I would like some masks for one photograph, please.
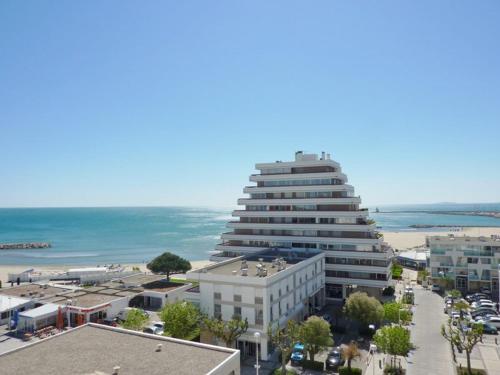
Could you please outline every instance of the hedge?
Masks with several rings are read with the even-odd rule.
[[[306,360],[303,360],[302,365],[303,368],[306,368],[311,370],[322,371],[324,370],[324,363],[322,362],[308,360],[304,359]]]
[[[351,369],[350,369],[347,367],[344,366],[339,368],[339,375],[362,375],[362,370],[358,368],[351,367]]]

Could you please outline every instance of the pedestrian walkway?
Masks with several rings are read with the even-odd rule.
[[[411,328],[411,339],[416,348],[408,358],[408,375],[453,375],[455,374],[450,345],[441,335],[441,325],[445,323],[447,318],[443,311],[443,299],[438,295],[419,286],[414,286],[415,300],[414,318]]]

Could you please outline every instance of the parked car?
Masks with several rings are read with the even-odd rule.
[[[336,347],[338,348],[335,348],[329,353],[327,358],[325,362],[326,370],[331,370],[336,371],[341,366],[343,366],[345,362],[342,356],[342,351],[340,347]]]
[[[291,364],[294,365],[300,365],[304,359],[304,345],[300,343],[296,343],[293,348],[293,350],[291,356]]]
[[[162,330],[164,330],[164,323],[160,321],[156,321],[158,322],[153,322],[152,325],[161,329]]]
[[[466,296],[466,300],[469,302],[473,302],[477,301],[481,299],[487,299],[490,297],[485,294],[481,293],[475,293]]]
[[[405,289],[405,293],[412,293],[414,292],[412,287],[407,286]]]
[[[498,334],[497,328],[494,326],[488,323],[483,323],[482,325],[483,329],[483,333],[490,334]]]
[[[479,316],[488,316],[488,315],[492,316],[496,316],[497,314],[497,312],[495,310],[487,308],[480,308],[482,309],[477,309],[470,312],[470,315],[474,318],[478,317]]]
[[[483,317],[481,316],[476,318],[475,321],[476,323],[480,323],[482,324],[487,323],[497,328],[497,329],[500,328],[500,316],[492,316],[488,315]]]
[[[487,308],[495,310],[496,306],[493,302],[475,302],[471,304],[471,307],[474,309],[483,308]]]
[[[143,330],[144,333],[146,333],[158,335],[163,335],[164,332],[163,329],[160,328],[156,326],[152,325],[151,326],[145,327]]]
[[[433,284],[431,288],[431,291],[435,292],[439,292],[441,289],[439,285],[435,284]]]

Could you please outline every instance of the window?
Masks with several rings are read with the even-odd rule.
[[[216,300],[220,300],[221,298],[221,293],[219,292],[214,292],[214,299]]]
[[[219,304],[214,304],[214,317],[218,319],[221,319],[222,316],[221,311],[221,305]]]
[[[279,297],[281,297],[282,293],[280,288],[279,291]]]
[[[263,304],[263,298],[261,297],[255,297],[255,304]]]
[[[258,325],[263,325],[263,310],[261,309],[255,309],[255,324]]]
[[[241,318],[242,311],[241,307],[235,306],[234,309],[234,317],[237,318]]]
[[[237,294],[235,294],[234,297],[234,302],[241,302],[242,300],[242,296]]]

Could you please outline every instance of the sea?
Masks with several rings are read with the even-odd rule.
[[[12,250],[0,250],[0,265],[91,265],[141,263],[146,262],[165,251],[170,251],[189,260],[201,260],[208,259],[215,246],[220,240],[220,234],[227,231],[226,224],[231,218],[231,208],[153,207],[123,207],[119,208],[0,208],[0,243],[37,242],[50,242],[53,247],[46,249]],[[408,205],[369,207],[370,217],[375,220],[381,231],[413,231],[424,230],[409,227],[413,225],[490,226],[500,227],[500,219],[468,215],[452,215],[441,212],[446,211],[500,211],[500,204],[470,204],[464,205],[444,203],[429,205]]]

